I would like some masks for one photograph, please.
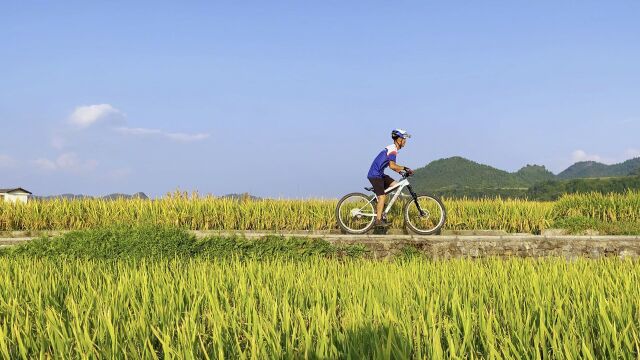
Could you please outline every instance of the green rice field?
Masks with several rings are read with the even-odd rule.
[[[10,359],[57,358],[171,358],[204,359],[241,358],[254,359],[277,358],[461,358],[636,359],[640,354],[640,267],[636,261],[615,259],[566,261],[559,259],[462,260],[432,261],[418,258],[392,262],[316,258],[305,261],[170,259],[130,261],[84,260],[59,261],[53,258],[1,257],[0,262],[0,357]]]
[[[201,197],[195,194],[176,193],[158,200],[100,200],[96,199],[31,201],[25,205],[0,203],[0,231],[30,230],[71,230],[88,229],[118,225],[144,225],[167,226],[195,230],[337,230],[335,215],[336,200],[236,200],[211,197]],[[595,222],[587,225],[598,228],[617,223],[631,225],[627,231],[633,233],[640,222],[640,192],[629,191],[625,194],[615,194],[603,195],[598,193],[567,195],[555,202],[540,202],[515,199],[445,200],[448,218],[444,228],[454,230],[467,230],[484,229],[514,232],[538,233],[545,229],[556,226],[556,222],[576,219],[580,223]],[[403,228],[403,222],[398,203],[389,216],[394,228]]]

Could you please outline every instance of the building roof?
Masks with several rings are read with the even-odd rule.
[[[23,192],[31,195],[32,193],[22,188],[14,188],[10,189],[0,189],[0,193],[10,193],[14,192],[21,191]]]

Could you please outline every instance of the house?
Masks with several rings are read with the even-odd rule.
[[[0,202],[4,201],[14,203],[20,202],[23,203],[27,203],[29,196],[33,194],[25,189],[19,188],[15,188],[11,189],[0,189]]]

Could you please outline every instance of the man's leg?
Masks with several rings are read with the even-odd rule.
[[[384,195],[378,195],[378,200],[376,216],[377,220],[376,222],[379,223],[381,222],[384,209],[386,201],[386,194],[382,194]],[[394,186],[398,183],[391,178],[392,177],[386,176],[385,175],[384,182],[384,187],[386,189]]]
[[[384,209],[386,199],[386,195],[378,195],[378,201],[377,206],[376,217],[377,223],[380,223]]]

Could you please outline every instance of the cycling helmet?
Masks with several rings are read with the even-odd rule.
[[[408,132],[402,129],[396,129],[392,131],[391,135],[394,140],[397,138],[402,138],[404,139],[411,138],[411,135],[407,133]]]

